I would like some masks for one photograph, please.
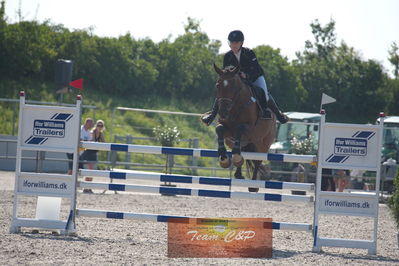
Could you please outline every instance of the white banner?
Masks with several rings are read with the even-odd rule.
[[[375,199],[375,193],[368,194],[352,193],[321,192],[318,204],[320,213],[325,213],[345,215],[364,216],[374,217],[378,206],[375,206],[379,203]]]
[[[345,124],[325,123],[323,141],[320,145],[323,152],[323,155],[320,162],[323,168],[348,169],[361,169],[376,170],[378,161],[376,160],[377,156],[381,156],[381,151],[376,147],[379,147],[378,142],[381,137],[379,132],[379,126],[369,125],[358,125],[352,124],[349,126]]]
[[[69,178],[57,178],[45,177],[34,176],[30,177],[20,177],[18,180],[18,185],[17,189],[19,193],[26,193],[38,195],[49,196],[53,195],[59,197],[70,197],[73,193],[75,189],[72,176]]]
[[[23,127],[21,145],[24,147],[34,147],[39,149],[52,148],[67,148],[72,149],[76,147],[79,132],[74,125],[76,125],[76,119],[79,119],[77,109],[73,108],[41,106],[30,107],[29,105],[25,105],[23,112]]]

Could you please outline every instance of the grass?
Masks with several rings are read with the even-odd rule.
[[[115,142],[115,136],[153,137],[153,127],[162,126],[177,127],[181,133],[179,138],[186,139],[199,139],[199,148],[214,149],[216,144],[214,128],[204,126],[199,120],[200,117],[151,113],[146,113],[134,111],[119,111],[114,109],[118,106],[137,108],[154,109],[185,112],[194,112],[199,113],[207,111],[208,106],[198,104],[190,101],[190,99],[184,99],[179,101],[175,99],[163,99],[160,97],[147,98],[143,100],[137,97],[132,98],[115,95],[96,95],[94,91],[87,90],[83,92],[83,105],[96,105],[96,109],[83,108],[82,113],[82,123],[88,117],[95,119],[102,119],[105,123],[105,138],[106,142]],[[18,131],[18,123],[19,103],[0,102],[0,134],[7,135],[16,135]],[[32,84],[30,83],[26,85],[26,100],[36,100],[48,102],[57,102],[56,96],[50,85],[46,84]],[[148,164],[165,164],[165,156],[153,156],[149,155],[143,156],[139,154],[131,154],[132,162],[142,162]],[[18,89],[16,84],[6,83],[10,86],[4,95],[11,98],[18,99]],[[75,90],[70,93],[63,96],[63,103],[75,103],[76,95],[79,91]],[[192,158],[187,156],[175,156],[175,163],[181,165],[186,165],[191,162]],[[212,167],[212,160],[199,158],[198,164],[204,166]],[[152,145],[161,145],[153,141],[137,141],[133,144]],[[99,160],[107,161],[108,157],[105,152],[99,152]],[[125,161],[125,153],[117,153],[118,160]],[[183,141],[174,146],[181,147],[188,147],[188,143]],[[178,172],[191,173],[190,169]],[[5,91],[6,87],[0,87],[0,91]],[[40,88],[33,91],[32,87]]]

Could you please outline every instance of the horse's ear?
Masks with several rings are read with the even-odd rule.
[[[223,74],[223,71],[218,67],[217,66],[215,63],[213,65],[215,70],[218,74],[219,76]]]

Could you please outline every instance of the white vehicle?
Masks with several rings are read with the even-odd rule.
[[[317,113],[293,112],[288,112],[284,113],[291,119],[288,123],[284,124],[278,124],[276,138],[276,142],[271,145],[270,150],[271,153],[292,153],[292,145],[291,141],[294,137],[301,141],[312,138],[313,141],[312,154],[317,154],[317,149],[319,124],[321,115]]]
[[[390,158],[394,159],[394,160],[398,161],[399,152],[399,116],[387,116],[384,121],[383,143],[383,148],[382,152],[383,158],[384,161]],[[378,124],[378,119],[377,122]]]
[[[321,117],[321,115],[317,113],[293,112],[287,112],[285,113],[291,120],[285,124],[277,124],[276,141],[271,146],[269,152],[272,153],[283,153],[287,154],[291,153],[304,154],[317,154],[317,149],[319,134],[319,124]],[[279,180],[284,180],[294,182],[314,182],[314,175],[310,176],[310,172],[315,173],[315,167],[307,164],[271,162],[268,162],[272,170],[273,177]],[[293,139],[295,139],[298,145],[293,145]]]
[[[397,164],[399,161],[399,116],[387,116],[384,121],[384,125],[382,149],[382,162],[383,160],[382,169],[382,174],[383,190],[388,191],[390,194],[393,190],[393,179],[397,173]]]

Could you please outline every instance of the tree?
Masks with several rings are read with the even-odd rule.
[[[297,54],[298,59],[293,62],[300,74],[301,81],[308,93],[306,101],[303,103],[302,110],[312,112],[318,112],[322,93],[325,93],[337,99],[337,103],[333,105],[328,106],[331,110],[329,117],[335,120],[339,119],[345,122],[369,122],[374,121],[377,116],[379,111],[383,110],[386,105],[386,99],[383,95],[387,77],[379,63],[373,60],[363,61],[360,55],[352,48],[342,42],[340,46],[335,45],[336,36],[334,32],[335,29],[333,20],[324,27],[317,22],[311,24],[312,32],[315,38],[315,43],[307,41],[305,51]]]
[[[1,69],[4,69],[6,66],[4,59],[6,55],[5,46],[5,33],[7,25],[7,23],[5,17],[5,1],[1,1],[0,6],[0,77],[2,76],[2,72]]]
[[[168,39],[163,40],[159,45],[160,64],[158,69],[160,74],[158,81],[159,89],[159,93],[169,97],[178,98],[192,99],[197,102],[203,99],[210,99],[214,94],[215,74],[211,65],[215,62],[220,45],[220,41],[211,41],[206,33],[202,32],[198,21],[188,18],[188,21],[184,28],[186,32],[180,36],[179,35],[173,43]]]
[[[395,41],[391,45],[391,49],[388,51],[389,55],[388,59],[390,62],[394,67],[393,73],[396,80],[399,76],[399,49]]]
[[[265,72],[266,83],[269,91],[281,106],[282,110],[289,111],[297,110],[300,108],[300,104],[305,98],[307,94],[302,85],[295,70],[288,61],[287,57],[283,57],[280,53],[280,49],[274,49],[269,46],[259,46],[254,49],[259,62]]]

